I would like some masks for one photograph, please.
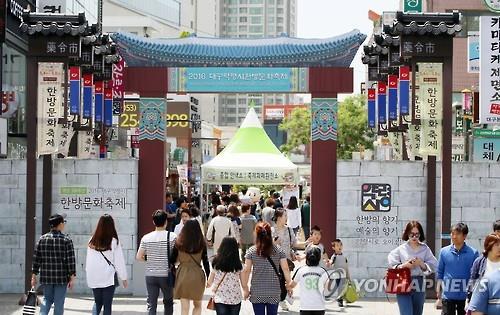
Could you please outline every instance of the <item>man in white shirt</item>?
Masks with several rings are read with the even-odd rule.
[[[226,210],[225,206],[219,205],[216,209],[218,216],[212,219],[209,224],[206,236],[208,242],[213,242],[214,253],[216,253],[224,237],[229,236],[235,237],[236,233],[235,226],[231,221],[226,215],[225,210]]]
[[[148,295],[147,300],[148,315],[155,315],[156,313],[159,290],[163,292],[164,313],[169,315],[173,314],[173,288],[168,286],[168,273],[170,264],[168,254],[172,252],[176,235],[175,233],[166,231],[167,219],[167,213],[163,210],[156,210],[153,214],[153,221],[155,226],[155,230],[147,234],[142,237],[136,259],[142,261],[146,261],[145,277]]]

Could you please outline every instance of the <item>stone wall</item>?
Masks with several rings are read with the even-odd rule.
[[[85,271],[86,245],[94,228],[100,216],[105,213],[111,214],[114,218],[126,261],[129,278],[132,279],[132,265],[134,261],[136,251],[137,217],[137,188],[138,160],[89,160],[55,159],[53,169],[53,198],[52,213],[64,212],[68,215],[66,228],[65,232],[70,235],[74,242],[77,265],[77,281],[74,292],[79,293],[90,293],[85,280]],[[22,292],[24,288],[25,249],[25,240],[26,160],[0,160],[0,293],[9,292]],[[41,217],[41,163],[38,163],[37,194],[37,217]],[[112,198],[113,203],[119,203],[115,200],[125,198],[123,204],[115,205],[111,208],[106,205],[106,197]],[[60,199],[74,199],[78,204],[79,209],[75,209],[76,202],[70,207]],[[92,203],[96,199],[104,198],[102,207]],[[37,222],[37,237],[41,234],[42,222]],[[81,191],[70,191],[75,187],[86,188],[89,193]],[[120,288],[118,292],[128,293],[132,290]],[[85,202],[87,197],[92,204]]]
[[[426,227],[426,186],[427,182],[426,163],[420,162],[341,161],[338,166],[338,237],[343,240],[344,250],[350,263],[351,277],[358,279],[383,279],[387,266],[387,255],[399,243],[405,224],[410,220],[419,220]],[[481,250],[485,235],[491,232],[493,221],[500,218],[500,165],[483,163],[453,163],[452,224],[461,221],[468,224],[470,231],[467,243]],[[361,186],[366,183],[390,184],[392,189],[392,208],[390,212],[377,212],[372,213],[361,211]],[[440,166],[438,162],[437,169],[437,196],[436,249],[440,248],[440,180]],[[366,295],[386,296],[382,293],[370,293]]]
[[[417,219],[426,225],[426,163],[419,162],[340,161],[338,165],[338,237],[343,240],[345,253],[349,260],[352,277],[359,279],[382,279],[387,265],[387,253],[397,246],[404,225],[411,219]],[[100,215],[106,212],[113,214],[125,254],[129,276],[132,280],[132,267],[136,250],[137,212],[137,160],[68,160],[54,160],[53,212],[67,212],[68,218],[67,231],[74,241],[76,250],[78,281],[75,291],[89,293],[85,280],[85,269],[86,245]],[[18,160],[0,160],[0,292],[22,292],[24,272],[26,162]],[[500,217],[500,164],[453,163],[452,222],[464,221],[470,226],[469,243],[480,249],[485,236],[491,231],[492,222]],[[126,202],[124,207],[97,209],[93,206],[89,209],[64,209],[61,199],[74,196],[72,191],[62,194],[61,188],[86,187],[94,190],[99,189],[117,190],[121,194],[125,194]],[[390,184],[392,191],[392,208],[390,212],[367,213],[361,211],[361,186],[366,183]],[[438,177],[437,216],[436,238],[440,237],[439,207],[440,201],[440,180]],[[41,162],[38,167],[37,201],[41,201]],[[41,217],[41,204],[37,204],[37,216]],[[37,223],[37,236],[41,233],[41,222]],[[120,287],[119,292],[132,292],[130,286],[128,291]],[[88,197],[93,201],[96,197],[95,192]],[[436,172],[440,177],[440,165]],[[384,294],[367,294],[382,296]],[[368,227],[370,235],[365,231]]]

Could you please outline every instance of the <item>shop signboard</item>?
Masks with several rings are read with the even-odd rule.
[[[404,12],[412,12],[421,13],[423,10],[423,0],[404,0]]]
[[[480,41],[479,32],[468,32],[468,72],[471,73],[479,73],[480,67]]]
[[[308,92],[308,68],[256,68],[251,67],[247,68],[233,67],[214,68],[210,67],[193,67],[191,68],[169,68],[169,92],[183,92],[190,93],[217,92],[221,93],[254,92],[288,93],[292,92],[303,93]]]
[[[62,89],[62,85],[64,74],[63,63],[50,63],[40,62],[38,65],[38,92],[37,133],[37,155],[42,155],[56,153],[59,149],[59,139],[57,139],[58,131],[58,119],[63,117],[63,110],[62,106],[63,100]]]
[[[474,138],[473,143],[473,162],[500,162],[500,138]]]
[[[479,124],[496,124],[500,123],[500,16],[481,16],[480,19],[480,76],[480,93]]]

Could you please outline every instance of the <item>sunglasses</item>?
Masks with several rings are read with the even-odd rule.
[[[419,238],[420,237],[420,233],[410,233],[409,236],[411,238]]]

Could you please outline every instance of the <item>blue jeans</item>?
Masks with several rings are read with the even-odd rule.
[[[48,315],[49,311],[54,303],[54,310],[53,315],[63,315],[64,311],[64,307],[65,299],[67,288],[67,284],[44,284],[43,287],[44,296],[42,304],[40,308],[40,315]]]
[[[215,303],[215,310],[217,315],[236,315],[240,314],[241,304],[241,303],[234,305],[218,303]]]
[[[397,299],[399,310],[401,315],[423,315],[423,308],[425,301],[425,289],[424,284],[423,277],[411,277],[414,282],[413,288],[410,294],[398,294]]]
[[[255,315],[277,315],[278,309],[278,304],[260,303],[252,303]],[[267,313],[266,311],[267,309]]]
[[[94,297],[95,303],[92,314],[95,315],[99,315],[103,307],[103,315],[111,315],[112,311],[112,304],[115,290],[115,286],[113,285],[105,288],[96,288],[92,289]]]

